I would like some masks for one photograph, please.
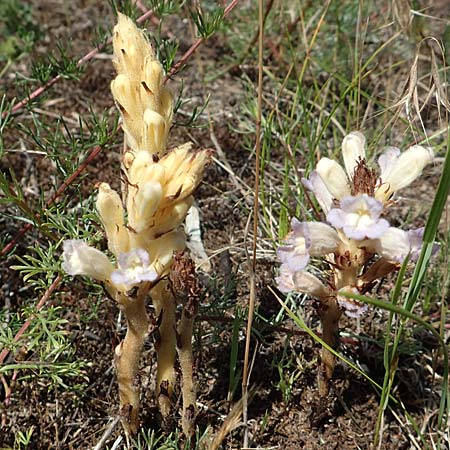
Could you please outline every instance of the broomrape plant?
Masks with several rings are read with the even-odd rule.
[[[156,394],[163,418],[171,413],[171,400],[175,379],[174,367],[178,343],[183,379],[183,431],[188,435],[192,434],[195,414],[195,392],[192,376],[192,321],[195,314],[198,291],[195,281],[195,268],[177,255],[178,274],[173,274],[174,253],[183,251],[186,243],[185,235],[180,226],[193,202],[192,193],[200,183],[205,167],[211,158],[208,150],[193,152],[189,143],[168,151],[166,147],[172,119],[173,96],[163,83],[163,69],[147,39],[128,17],[119,14],[113,37],[114,63],[117,75],[111,84],[111,89],[122,118],[127,148],[122,157],[121,170],[124,179],[122,197],[106,183],[100,183],[96,206],[107,237],[109,251],[114,256],[113,261],[105,254],[80,240],[69,240],[64,243],[63,270],[72,275],[86,275],[102,282],[109,295],[118,303],[127,320],[127,332],[125,338],[115,349],[115,362],[118,380],[122,422],[127,434],[135,434],[139,426],[139,379],[138,374],[139,358],[150,324],[145,305],[148,295],[153,300],[158,330],[156,347],[158,363],[156,385]],[[180,327],[176,328],[176,299],[184,304]],[[184,281],[189,295],[177,295]],[[169,279],[177,279],[177,290],[173,289]]]
[[[322,324],[323,340],[332,348],[336,348],[339,340],[339,321],[343,312],[352,317],[360,317],[368,306],[344,295],[345,293],[364,294],[372,289],[375,281],[398,269],[407,257],[411,261],[417,259],[422,244],[423,228],[406,231],[392,226],[384,217],[393,201],[396,192],[412,183],[421,173],[424,167],[432,161],[433,155],[432,149],[416,145],[401,153],[398,148],[388,147],[378,159],[380,174],[369,167],[365,155],[365,137],[359,132],[352,132],[345,137],[342,144],[342,153],[345,169],[337,162],[328,158],[322,157],[308,179],[301,180],[305,187],[313,193],[326,217],[326,222],[300,222],[294,217],[291,222],[291,230],[277,250],[277,254],[282,264],[277,282],[279,289],[283,292],[295,291],[305,293],[317,299],[317,308]],[[318,379],[320,395],[324,396],[328,394],[336,359],[328,349],[322,348]],[[321,257],[330,268],[325,282],[307,270],[311,257]]]

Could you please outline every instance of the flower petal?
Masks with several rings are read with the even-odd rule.
[[[332,206],[333,197],[325,184],[322,180],[316,170],[310,173],[309,179],[303,178],[302,181],[303,185],[309,190],[312,191],[322,209],[326,213],[328,213]]]
[[[353,175],[355,167],[357,166],[359,160],[365,158],[365,143],[366,141],[364,136],[361,132],[354,131],[347,135],[344,139],[342,145],[342,153],[344,161],[345,168],[348,176],[351,179]]]
[[[315,297],[320,298],[324,298],[328,297],[331,293],[330,289],[325,286],[316,276],[308,272],[304,271],[299,271],[292,274],[294,289],[299,292],[302,292]]]
[[[114,267],[105,254],[98,250],[89,246],[82,240],[65,240],[63,246],[64,247],[62,268],[70,275],[86,275],[98,280],[104,281],[109,279]]]
[[[309,254],[312,256],[324,256],[337,250],[340,242],[338,234],[334,228],[323,222],[305,222],[310,238],[310,243]]]
[[[386,178],[392,170],[397,160],[400,155],[400,149],[393,147],[387,147],[380,157],[379,156],[378,162],[380,169],[380,176],[383,181]]]
[[[356,318],[360,317],[368,310],[368,305],[351,298],[339,294],[346,292],[354,294],[360,294],[356,287],[347,286],[338,290],[337,300],[339,305],[344,311],[347,316],[352,318]]]
[[[406,257],[410,252],[411,247],[409,238],[407,232],[398,228],[390,227],[379,239],[375,241],[375,251],[386,259],[402,263]]]
[[[308,263],[310,257],[309,254],[309,249],[311,244],[307,224],[304,222],[299,222],[296,218],[292,218],[291,225],[292,229],[284,239],[284,244],[277,249],[277,254],[281,262],[289,267],[290,270],[297,271],[304,269]]]
[[[279,276],[275,278],[276,283],[278,288],[281,292],[286,293],[293,291],[295,289],[293,281],[293,276],[294,272],[291,270],[289,268],[285,263],[280,266],[280,272]]]
[[[410,148],[404,152],[394,161],[391,170],[387,169],[387,173],[382,178],[382,182],[388,184],[390,192],[394,192],[407,186],[413,182],[422,172],[425,166],[431,162],[433,158],[433,151],[429,148],[428,148],[417,145]]]
[[[328,158],[321,158],[317,165],[316,170],[322,180],[333,197],[339,200],[345,196],[350,195],[350,190],[349,181],[343,168],[335,161]]]
[[[116,285],[125,285],[127,290],[133,286],[144,281],[155,281],[159,276],[153,267],[150,266],[150,258],[148,252],[141,248],[135,248],[129,252],[120,254],[118,258],[118,264],[119,268],[113,271],[111,275],[111,281]]]
[[[117,256],[120,253],[127,251],[129,242],[128,231],[124,224],[124,211],[119,194],[115,191],[106,183],[100,183],[96,204],[96,207],[105,230],[107,237],[109,250]]]

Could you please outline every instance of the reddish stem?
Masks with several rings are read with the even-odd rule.
[[[101,147],[97,145],[90,153],[80,166],[76,169],[74,173],[67,178],[58,189],[46,203],[46,207],[51,206],[55,201],[69,186],[84,170],[90,163],[101,151]],[[33,227],[33,224],[27,223],[19,232],[0,252],[0,257],[6,254],[13,249],[14,245]],[[39,219],[40,215],[36,213],[35,218]]]
[[[9,113],[14,114],[27,104],[32,100],[38,97],[49,88],[57,82],[62,79],[62,75],[58,75],[48,81],[43,85],[35,90],[30,95],[14,105],[14,106]],[[80,59],[77,63],[77,67],[92,59],[95,55],[107,45],[112,41],[110,37],[107,42],[98,46],[98,47],[92,50]],[[139,23],[145,20],[153,15],[153,12],[150,10],[138,18],[137,21]],[[5,111],[2,115],[2,118],[5,118],[9,111]]]
[[[53,292],[58,286],[62,279],[61,275],[58,275],[53,282],[45,292],[36,306],[36,311],[39,311],[44,305],[50,297]],[[33,316],[32,314],[25,322],[16,334],[14,338],[13,337],[13,342],[18,342],[22,336],[29,327]],[[10,349],[4,348],[0,354],[0,364],[2,364],[10,352]]]
[[[199,37],[183,55],[178,62],[174,65],[166,76],[165,82],[181,69],[192,55],[197,49],[205,40],[203,37]],[[232,0],[229,5],[225,8],[224,12],[223,17],[226,17],[234,8],[238,4],[239,0]]]

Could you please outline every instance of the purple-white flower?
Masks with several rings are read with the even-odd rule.
[[[365,194],[355,196],[347,196],[341,199],[340,208],[334,208],[328,213],[327,218],[328,222],[334,227],[338,229],[342,229],[346,236],[351,239],[362,240],[367,238],[374,239],[381,237],[389,227],[389,223],[384,219],[380,217],[383,210],[383,204],[379,201]]]
[[[344,161],[345,169],[337,162],[331,159],[325,157],[320,159],[317,165],[316,170],[311,173],[309,179],[303,179],[302,181],[305,187],[313,192],[316,198],[324,212],[328,213],[332,206],[332,202],[333,198],[339,200],[351,193],[351,181],[356,167],[361,160],[365,158],[365,137],[359,132],[350,132],[344,139],[342,145],[342,153]]]
[[[416,261],[422,248],[424,228],[423,227],[416,229],[405,231],[398,228],[390,227],[383,236],[376,240],[372,243],[368,242],[368,246],[372,246],[373,250],[388,260],[402,263],[409,254],[410,261]],[[432,254],[436,253],[439,248],[439,244],[434,244],[432,251]]]
[[[345,170],[338,162],[325,157],[320,159],[314,171],[310,175],[309,179],[302,179],[304,186],[313,192],[323,211],[327,214],[332,206],[332,198],[340,200],[349,195],[359,193],[351,190],[354,183],[355,170],[360,162],[365,160],[365,137],[359,132],[352,132],[344,137],[342,145],[342,153]],[[402,152],[394,147],[388,147],[379,158],[378,163],[380,167],[380,177],[376,186],[373,185],[375,198],[384,203],[389,200],[394,192],[409,185],[421,174],[424,167],[433,160],[433,151],[429,148],[415,145]]]
[[[308,263],[310,258],[309,251],[311,244],[311,239],[308,230],[307,223],[298,221],[297,219],[293,218],[291,222],[291,230],[284,240],[284,245],[277,248],[277,254],[281,262],[287,266],[293,272],[304,269]]]
[[[279,290],[284,293],[288,293],[296,289],[295,288],[293,282],[293,273],[285,263],[280,266],[280,271],[279,276],[275,278],[276,283]]]
[[[144,281],[156,281],[159,275],[151,265],[150,267],[150,258],[148,252],[141,248],[136,248],[129,252],[120,254],[118,258],[118,269],[114,270],[111,275],[111,281],[116,285],[125,285],[128,290],[131,287]]]
[[[291,221],[291,231],[286,237],[283,245],[277,249],[277,254],[282,263],[287,265],[289,269],[295,272],[299,271],[305,268],[309,261],[310,256],[322,256],[334,252],[338,247],[340,240],[337,233],[333,228],[326,224],[321,222],[301,222],[294,218]]]

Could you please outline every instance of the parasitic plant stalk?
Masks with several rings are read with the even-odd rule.
[[[171,399],[176,376],[175,373],[176,347],[176,335],[174,330],[176,329],[176,303],[167,281],[160,282],[152,291],[151,295],[155,309],[155,315],[157,319],[158,332],[155,347],[157,354],[156,396],[159,408],[162,415],[163,419],[169,417],[172,407],[172,403]]]
[[[316,305],[321,320],[323,339],[331,348],[336,349],[339,343],[339,321],[343,312],[352,317],[360,317],[368,307],[349,298],[345,294],[365,294],[372,289],[376,281],[397,270],[407,257],[413,262],[417,257],[422,243],[423,228],[406,231],[391,226],[384,216],[393,202],[396,191],[407,186],[419,176],[426,165],[432,161],[433,153],[431,149],[416,145],[401,153],[398,148],[390,147],[378,158],[380,174],[369,168],[365,154],[365,137],[359,132],[352,132],[343,139],[342,150],[345,169],[333,160],[322,157],[308,179],[302,180],[305,187],[313,193],[326,216],[326,222],[300,222],[294,217],[291,222],[291,230],[277,250],[278,256],[282,263],[277,281],[279,289],[284,292],[296,291],[308,294],[317,299]],[[328,395],[335,364],[335,356],[327,349],[323,347],[318,378],[319,392],[322,397]],[[328,268],[324,273],[326,284],[306,269],[311,257],[321,257]]]
[[[159,340],[156,346],[158,364],[157,395],[163,416],[169,416],[171,408],[171,397],[175,380],[176,334],[175,299],[166,279],[170,272],[174,252],[184,250],[187,240],[181,226],[193,201],[193,193],[201,181],[204,170],[210,159],[210,150],[193,151],[189,143],[167,151],[167,141],[172,119],[173,96],[163,83],[163,70],[145,36],[128,17],[120,14],[113,34],[114,64],[117,74],[110,87],[123,121],[122,127],[126,137],[126,146],[121,162],[123,193],[122,197],[106,183],[99,183],[96,207],[107,237],[109,251],[115,256],[114,263],[104,254],[79,239],[64,242],[63,269],[71,275],[87,275],[102,282],[107,292],[123,311],[127,322],[126,338],[116,347],[115,360],[118,379],[122,422],[127,435],[135,434],[139,426],[139,359],[148,331],[149,321],[146,310],[146,298],[150,295],[156,309]]]
[[[141,291],[133,298],[123,295],[117,299],[123,312],[127,320],[127,331],[124,339],[115,349],[114,361],[116,366],[120,400],[122,407],[120,414],[123,426],[128,434],[132,435],[137,432],[139,424],[139,398],[140,396],[138,374],[140,355],[148,332],[149,320],[145,309],[146,292]]]

